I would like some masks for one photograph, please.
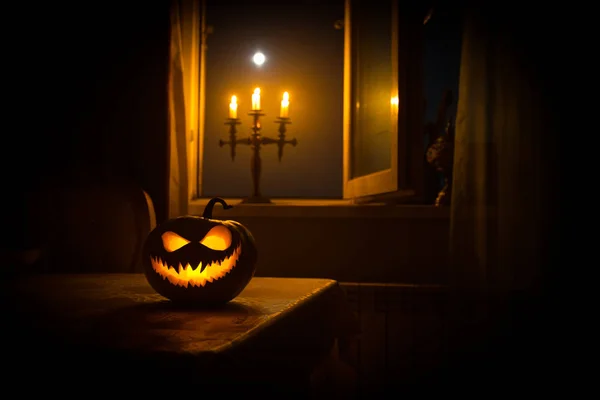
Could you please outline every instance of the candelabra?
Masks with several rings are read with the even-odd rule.
[[[250,167],[253,185],[253,192],[251,196],[244,199],[241,203],[254,204],[267,204],[272,203],[269,198],[262,195],[260,191],[261,163],[260,151],[262,145],[277,144],[278,148],[278,158],[280,162],[283,156],[283,150],[286,144],[297,145],[297,141],[295,138],[290,140],[286,140],[286,125],[291,124],[290,118],[286,118],[280,117],[274,122],[279,124],[278,134],[278,138],[274,139],[267,137],[261,135],[261,128],[260,117],[265,116],[260,110],[252,110],[248,115],[253,118],[253,122],[250,137],[243,139],[237,138],[237,125],[242,124],[239,118],[229,118],[225,123],[229,128],[229,141],[219,140],[219,146],[222,147],[226,145],[230,145],[230,155],[233,162],[235,159],[237,145],[250,145],[252,151],[250,163]]]

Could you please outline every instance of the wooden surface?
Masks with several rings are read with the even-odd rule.
[[[218,309],[202,310],[177,307],[154,292],[141,274],[106,274],[102,275],[57,275],[23,276],[10,282],[10,290],[4,289],[2,295],[10,325],[19,327],[11,341],[19,350],[11,360],[17,368],[31,368],[31,357],[39,360],[34,368],[52,368],[48,364],[67,357],[74,369],[67,369],[61,364],[60,373],[76,374],[82,365],[86,372],[102,370],[102,363],[110,363],[110,375],[119,375],[131,370],[150,370],[163,376],[173,373],[179,377],[199,382],[226,374],[232,380],[245,379],[255,381],[258,373],[269,379],[276,375],[299,376],[301,369],[305,372],[329,350],[335,338],[354,333],[352,314],[345,306],[343,292],[335,281],[324,279],[254,278],[245,290],[233,301]]]

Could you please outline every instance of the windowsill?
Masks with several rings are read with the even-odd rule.
[[[449,219],[449,207],[436,207],[428,205],[392,205],[375,204],[357,205],[348,200],[326,199],[276,199],[272,200],[274,204],[240,204],[241,198],[224,198],[226,202],[235,207],[224,211],[220,205],[216,205],[212,214],[216,217],[235,217],[300,218],[389,218],[412,219]],[[194,215],[202,215],[204,209],[210,198],[192,199],[189,204],[189,214]]]

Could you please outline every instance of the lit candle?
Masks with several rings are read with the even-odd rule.
[[[252,96],[252,110],[260,110],[260,88],[256,88]]]
[[[289,118],[289,94],[288,92],[284,92],[283,97],[281,102],[280,117],[281,118]]]
[[[229,118],[232,119],[237,119],[237,110],[238,106],[237,102],[237,98],[235,95],[231,97],[231,101],[229,105]]]

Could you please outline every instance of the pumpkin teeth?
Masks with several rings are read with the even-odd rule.
[[[195,268],[188,263],[184,266],[180,263],[176,268],[167,264],[159,257],[150,257],[152,266],[155,272],[165,280],[169,280],[171,284],[185,288],[192,287],[204,287],[206,284],[222,278],[228,274],[236,265],[241,253],[241,245],[239,245],[230,256],[223,260],[208,264],[199,263]]]

